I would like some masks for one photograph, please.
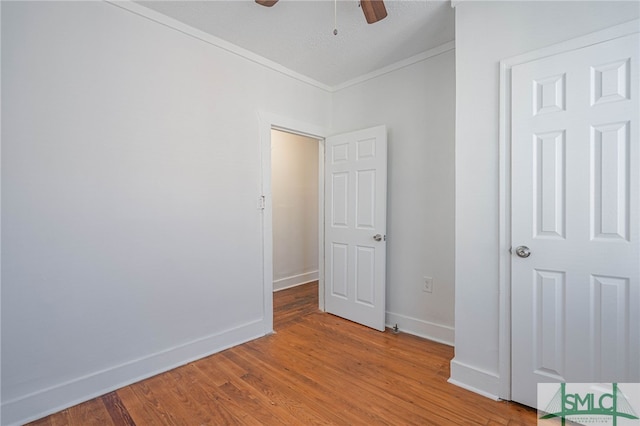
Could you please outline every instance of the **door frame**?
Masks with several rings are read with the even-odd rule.
[[[511,144],[511,73],[514,66],[551,56],[568,52],[640,32],[640,20],[637,19],[596,32],[500,61],[499,98],[499,254],[499,341],[498,364],[499,376],[498,397],[507,400],[511,400],[511,259]]]
[[[271,130],[277,130],[312,138],[318,140],[318,229],[318,244],[319,248],[318,275],[319,309],[324,311],[324,177],[325,139],[328,135],[327,129],[322,126],[301,121],[265,112],[258,112],[261,178],[259,186],[258,209],[262,210],[262,217],[263,299],[263,321],[265,334],[273,334],[273,224],[272,189]]]

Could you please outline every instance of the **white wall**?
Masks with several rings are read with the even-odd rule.
[[[640,2],[486,2],[464,1],[457,3],[456,11],[456,187],[455,268],[456,278],[455,321],[456,326],[455,357],[451,365],[452,380],[466,387],[494,396],[501,396],[501,384],[498,333],[499,288],[498,251],[499,222],[498,211],[499,195],[498,106],[499,60],[508,58],[634,19],[639,16]]]
[[[257,205],[261,184],[258,111],[262,111],[340,132],[386,123],[389,133],[388,287],[387,323],[416,334],[451,343],[453,339],[454,261],[454,50],[449,51],[331,94],[158,23],[105,2],[2,2],[2,424],[23,422],[98,395],[144,377],[265,333],[262,263],[262,217]],[[424,275],[435,278],[433,294],[421,292]]]
[[[258,111],[264,111],[329,128],[330,94],[158,23],[104,2],[2,2],[2,424],[23,422],[220,349],[264,334],[261,212],[257,207],[261,178]]]
[[[294,134],[273,130],[271,139],[273,232],[273,285],[274,291],[313,281],[318,280],[318,140]]]
[[[444,53],[425,59],[406,67],[336,92],[333,101],[333,130],[337,133],[386,124],[388,129],[388,171],[387,324],[392,326],[397,323],[401,330],[449,343],[453,342],[454,266],[454,126],[455,72],[454,51],[450,49]],[[433,293],[422,292],[423,276],[434,277]]]

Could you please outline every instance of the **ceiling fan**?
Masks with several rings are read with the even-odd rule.
[[[362,9],[366,19],[367,23],[371,24],[379,21],[383,19],[387,16],[387,12],[383,0],[360,0],[360,5]],[[255,0],[255,2],[263,6],[270,7],[276,4],[279,0]]]

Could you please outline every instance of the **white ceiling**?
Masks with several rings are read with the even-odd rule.
[[[334,87],[454,40],[454,14],[449,1],[441,0],[385,0],[388,17],[374,24],[367,24],[357,0],[337,1],[337,23],[338,35],[334,36],[334,0],[281,0],[271,8],[260,6],[252,0],[217,0],[199,1],[185,0],[173,1],[162,0],[158,1],[137,1],[142,5],[266,58],[329,87]]]

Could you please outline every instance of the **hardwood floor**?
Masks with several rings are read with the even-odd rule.
[[[379,332],[319,311],[317,307],[317,282],[274,293],[274,334],[221,352],[65,410],[35,422],[30,425],[296,425],[334,424],[339,425],[536,425],[536,411],[511,402],[496,402],[447,383],[453,348],[402,333]]]

